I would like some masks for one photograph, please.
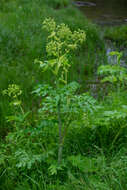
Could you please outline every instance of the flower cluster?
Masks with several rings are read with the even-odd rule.
[[[35,63],[39,63],[40,67],[43,72],[47,70],[51,70],[52,72],[56,77],[57,82],[54,83],[59,84],[57,83],[61,82],[67,85],[68,71],[72,63],[69,58],[72,51],[76,50],[81,45],[82,45],[86,38],[86,35],[84,30],[79,29],[76,31],[71,31],[71,30],[68,26],[63,23],[58,25],[55,23],[54,19],[50,18],[48,18],[44,20],[43,25],[43,29],[45,29],[48,33],[46,48],[47,60],[45,61],[35,60]]]
[[[19,97],[22,93],[22,91],[18,85],[14,84],[10,84],[7,89],[3,90],[2,94],[5,95],[9,96],[12,100],[10,103],[10,106],[17,106],[21,105],[21,100],[18,99]]]
[[[21,95],[22,93],[22,91],[19,86],[15,84],[12,84],[8,86],[8,89],[3,90],[2,94],[3,92],[3,95],[7,95],[12,98],[14,99]]]
[[[78,47],[80,45],[85,41],[86,37],[86,35],[84,31],[79,29],[80,30],[72,32],[68,26],[64,24],[56,25],[55,21],[51,18],[47,19],[43,22],[43,29],[44,29],[49,32],[48,40],[46,48],[46,51],[49,57],[50,56],[57,57],[67,53],[70,53],[70,51],[76,50]]]

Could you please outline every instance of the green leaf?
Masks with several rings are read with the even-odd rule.
[[[78,156],[72,156],[68,157],[68,160],[71,162],[72,166],[76,167],[83,172],[94,172],[98,170],[98,167],[96,165],[97,162],[96,159],[87,157],[84,157],[80,155],[76,155]]]
[[[62,166],[61,166],[57,164],[52,164],[48,169],[50,173],[50,175],[57,175],[58,171],[63,170]]]

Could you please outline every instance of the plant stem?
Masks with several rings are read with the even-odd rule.
[[[58,120],[59,132],[59,142],[58,155],[58,164],[60,164],[62,159],[63,144],[62,130],[62,124],[60,112],[60,99],[59,101],[57,107]]]
[[[121,127],[116,135],[113,140],[111,146],[109,150],[113,150],[112,149],[115,143],[121,132],[123,128]]]

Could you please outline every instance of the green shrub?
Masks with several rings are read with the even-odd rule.
[[[127,43],[127,26],[125,25],[121,26],[120,26],[109,28],[108,27],[105,31],[105,36],[104,34],[105,38],[106,38],[118,43],[120,45],[125,45],[126,47]]]

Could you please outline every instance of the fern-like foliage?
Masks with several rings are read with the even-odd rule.
[[[32,92],[43,98],[42,99],[41,108],[39,109],[39,113],[43,116],[45,115],[46,119],[48,116],[52,116],[57,117],[57,107],[59,100],[61,103],[61,115],[63,115],[62,119],[66,120],[66,119],[70,117],[70,120],[77,119],[81,117],[84,113],[91,112],[95,109],[96,109],[96,104],[97,104],[96,100],[87,93],[80,94],[76,94],[76,92],[79,88],[80,87],[78,83],[74,82],[73,82],[66,85],[62,88],[58,89],[54,89],[50,86],[46,85],[40,85]]]

